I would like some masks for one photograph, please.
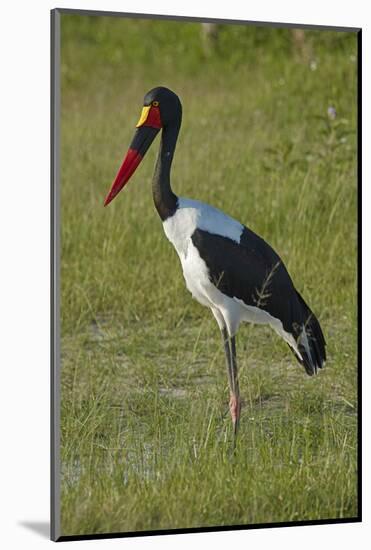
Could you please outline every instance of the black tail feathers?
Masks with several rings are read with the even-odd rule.
[[[300,323],[296,322],[293,331],[301,357],[296,356],[299,361],[304,367],[308,375],[312,375],[317,374],[317,371],[323,367],[326,360],[326,342],[319,322],[301,296],[297,291],[297,295],[300,307],[300,314],[296,318],[300,317]]]

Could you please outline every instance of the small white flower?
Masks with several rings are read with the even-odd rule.
[[[334,120],[336,118],[337,114],[336,110],[334,106],[329,106],[327,110],[328,117],[332,120]]]

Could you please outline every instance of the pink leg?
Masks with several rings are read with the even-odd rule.
[[[238,427],[239,423],[241,408],[241,401],[239,395],[238,395],[231,393],[230,395],[230,399],[229,404],[230,412],[234,428],[234,433],[237,434]]]

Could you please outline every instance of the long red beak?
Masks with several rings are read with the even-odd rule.
[[[160,129],[148,126],[142,126],[137,129],[129,149],[117,174],[115,179],[112,184],[110,190],[105,199],[104,206],[107,206],[117,195],[121,191],[133,174],[140,163],[152,142],[156,136]]]
[[[141,155],[137,150],[129,148],[129,149],[119,170],[109,192],[106,197],[104,202],[104,206],[107,206],[123,188],[130,178],[140,163],[143,157]]]

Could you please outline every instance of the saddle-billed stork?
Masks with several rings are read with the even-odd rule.
[[[237,368],[235,336],[241,321],[270,325],[287,343],[309,376],[314,375],[326,360],[325,341],[319,322],[296,289],[280,257],[264,240],[242,224],[215,208],[198,201],[177,197],[170,186],[170,171],[182,118],[182,107],[179,97],[169,89],[157,86],[145,95],[144,104],[133,140],[103,205],[108,205],[130,179],[159,131],[162,130],[160,147],[152,183],[154,204],[161,219],[166,236],[174,246],[179,256],[187,288],[198,302],[210,308],[219,326],[222,336],[226,358],[230,395],[229,407],[236,435],[239,422],[241,405]]]

